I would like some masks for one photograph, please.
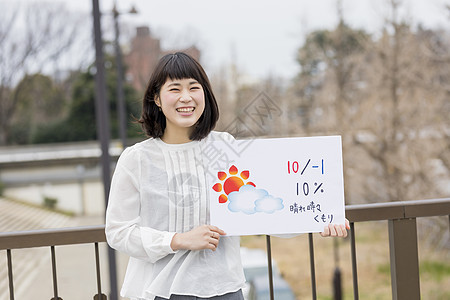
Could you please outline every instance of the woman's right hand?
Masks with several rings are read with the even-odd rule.
[[[183,233],[177,233],[173,236],[170,247],[175,251],[178,250],[197,250],[210,249],[214,251],[217,249],[221,235],[227,234],[222,230],[215,226],[209,225],[202,225],[195,228],[190,231]]]

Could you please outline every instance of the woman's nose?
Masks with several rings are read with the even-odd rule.
[[[186,91],[182,93],[179,100],[183,102],[188,102],[192,100],[192,98],[189,92],[187,91]]]

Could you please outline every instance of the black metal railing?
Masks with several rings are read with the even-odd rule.
[[[416,218],[421,217],[444,216],[448,215],[450,220],[450,198],[444,198],[442,199],[435,199],[411,201],[404,201],[356,205],[346,205],[346,216],[350,223],[350,240],[352,269],[353,289],[353,295],[355,300],[359,300],[359,293],[357,269],[357,256],[355,234],[355,222],[378,221],[388,221],[391,278],[392,300],[407,299],[409,300],[420,299],[419,265],[417,235]],[[310,255],[311,283],[311,292],[313,300],[317,300],[313,235],[310,232],[308,236]],[[267,236],[267,248],[269,268],[269,274],[272,273],[270,236]],[[272,281],[270,281],[270,299],[274,300]]]
[[[106,300],[106,295],[102,294],[101,285],[100,256],[98,244],[106,241],[104,229],[104,225],[92,226],[71,228],[53,229],[49,229],[15,232],[0,233],[0,250],[6,250],[7,254],[7,260],[9,287],[10,300],[15,300],[14,292],[13,259],[12,250],[39,247],[50,247],[52,269],[53,289],[53,299],[58,300],[62,300],[58,293],[57,273],[55,247],[56,246],[82,244],[94,244],[94,252],[96,263],[97,292],[94,296],[94,299],[102,300]]]
[[[390,258],[392,299],[420,299],[419,264],[417,238],[416,218],[421,217],[443,216],[448,215],[450,218],[450,198],[440,199],[394,202],[346,206],[346,216],[350,222],[350,241],[354,299],[359,299],[357,267],[357,256],[355,236],[355,223],[360,222],[384,220],[388,222]],[[7,260],[10,300],[14,300],[13,255],[12,250],[36,247],[50,247],[52,262],[53,288],[54,300],[61,299],[58,294],[57,272],[55,250],[55,245],[94,244],[94,250],[96,261],[97,292],[93,299],[107,299],[101,289],[101,281],[100,262],[98,246],[106,241],[104,230],[104,225],[94,226],[57,229],[51,229],[17,232],[0,233],[0,250],[7,250]],[[312,299],[317,299],[313,235],[310,233],[308,237],[309,243],[312,295]],[[271,242],[269,235],[266,239],[269,268],[270,296],[274,300],[272,275]]]

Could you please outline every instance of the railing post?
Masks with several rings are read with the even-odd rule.
[[[339,241],[338,239],[334,239],[333,241],[334,255],[335,264],[335,268],[333,276],[333,300],[342,300],[342,279],[341,272],[339,264]]]
[[[56,257],[55,250],[55,246],[50,246],[51,252],[52,270],[53,280],[54,296],[55,297],[50,300],[62,300],[58,295],[57,276]]]
[[[107,296],[103,294],[102,295],[101,284],[101,273],[100,266],[99,247],[98,242],[96,242],[94,243],[95,247],[95,252],[96,266],[97,286],[97,292],[96,296],[95,294],[93,299],[96,300],[107,300]]]
[[[392,295],[392,300],[398,300],[407,299],[411,300],[420,299],[420,288],[419,273],[418,254],[417,237],[416,218],[411,218],[409,219],[397,219],[389,220],[389,234],[390,256],[391,275]]]
[[[308,233],[309,243],[310,263],[311,279],[312,299],[315,300],[317,299],[316,277],[315,272],[315,267],[314,248],[313,235],[312,233]]]
[[[9,284],[10,300],[14,300],[14,292],[13,277],[12,262],[12,258],[11,249],[7,249],[7,256],[8,274]]]
[[[355,230],[354,226],[354,222],[350,222],[350,232],[351,250],[352,270],[353,284],[353,288],[354,300],[359,300],[359,294],[358,281],[357,268],[356,249]]]
[[[274,300],[273,280],[272,257],[271,252],[271,244],[270,235],[266,235],[266,245],[267,249],[268,265],[269,286],[269,292],[270,300]]]

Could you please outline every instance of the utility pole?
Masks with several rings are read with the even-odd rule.
[[[109,145],[110,139],[109,107],[106,95],[106,86],[102,37],[101,28],[101,19],[99,5],[99,0],[93,0],[93,15],[94,35],[96,58],[95,63],[96,67],[95,82],[95,103],[96,111],[97,133],[98,139],[100,139],[101,150],[102,152],[101,157],[102,173],[104,190],[105,204],[105,208],[107,207],[110,187],[111,174],[110,165]],[[114,250],[108,247],[109,274],[110,284],[110,300],[118,300],[118,296],[116,264],[116,259]]]
[[[115,36],[115,40],[114,44],[116,60],[117,72],[117,104],[119,127],[119,136],[122,144],[122,148],[125,149],[127,145],[127,113],[123,87],[124,73],[123,67],[122,54],[120,46],[120,31],[118,19],[121,14],[118,10],[116,4],[115,0],[112,12],[114,22]],[[133,5],[132,8],[126,13],[133,14],[137,14],[137,11]]]
[[[119,14],[116,8],[116,4],[114,3],[113,11],[113,15],[115,32],[115,41],[114,43],[116,60],[117,74],[117,104],[119,127],[119,136],[122,144],[122,148],[125,149],[127,144],[127,137],[126,130],[127,126],[126,113],[126,107],[124,98],[123,83],[123,74],[122,57],[119,40],[119,36],[120,34],[119,29],[118,18]]]

